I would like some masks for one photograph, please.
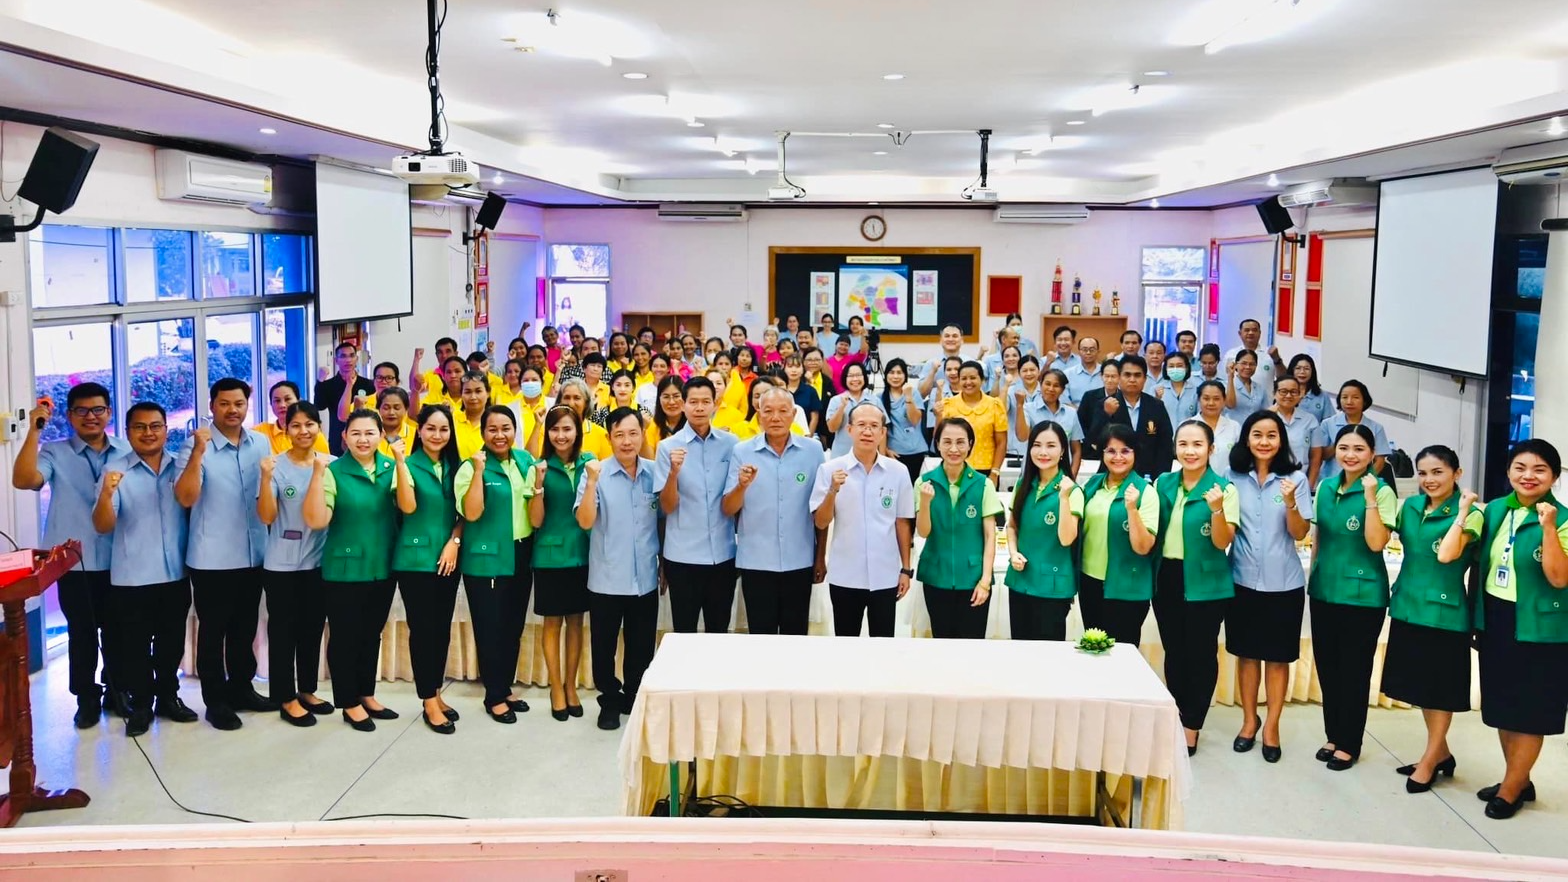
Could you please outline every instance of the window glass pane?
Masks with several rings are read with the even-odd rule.
[[[302,397],[308,401],[313,393],[308,360],[313,345],[306,306],[266,309],[263,322],[266,357],[266,374],[264,386],[257,390],[257,398],[261,399],[261,407],[268,407],[266,397],[272,384],[285,380],[293,380],[300,388]]]
[[[1202,281],[1205,277],[1205,247],[1143,247],[1142,252],[1142,279],[1150,280]]]
[[[550,323],[558,327],[569,327],[574,324],[581,324],[587,336],[601,338],[606,334],[607,318],[607,282],[575,282],[555,281],[552,286],[552,307]]]
[[[59,225],[44,225],[29,237],[32,306],[38,308],[105,304],[113,301],[112,254],[112,231],[108,229]]]
[[[264,294],[271,295],[309,293],[312,289],[309,260],[309,237],[303,235],[281,234],[263,234],[262,247],[264,278]]]
[[[1515,313],[1514,343],[1511,370],[1509,441],[1515,443],[1532,437],[1535,394],[1534,384],[1536,374],[1535,367],[1540,316],[1534,313]]]
[[[168,448],[174,452],[194,430],[197,418],[194,362],[193,357],[194,319],[185,318],[131,323],[127,326],[126,337],[131,402],[152,401],[166,408],[169,428]]]
[[[241,380],[254,387],[256,383],[255,353],[257,349],[255,313],[208,316],[205,321],[205,344],[207,352],[207,377],[209,384],[220,379],[232,377]],[[264,395],[257,396],[254,389],[251,398],[251,417],[246,424],[253,424],[260,418]]]
[[[59,440],[69,437],[71,432],[66,415],[67,396],[71,387],[80,383],[97,382],[114,393],[112,327],[109,323],[97,323],[39,327],[33,329],[34,356],[37,396],[48,396],[55,404],[54,416],[41,437],[44,442]],[[110,401],[109,430],[113,433],[116,422],[116,412],[124,409],[118,402]]]
[[[252,239],[251,234],[199,232],[200,256],[199,270],[204,297],[209,299],[256,296],[252,256]]]
[[[550,246],[550,272],[551,276],[572,277],[610,277],[610,250],[608,245],[557,244]]]
[[[1145,286],[1143,290],[1144,308],[1144,336],[1146,341],[1159,340],[1165,343],[1168,351],[1175,348],[1177,334],[1184,330],[1192,331],[1202,339],[1201,306],[1202,285],[1181,286]]]
[[[192,295],[190,250],[191,234],[187,231],[128,229],[122,232],[125,264],[126,294],[129,303],[190,299]]]

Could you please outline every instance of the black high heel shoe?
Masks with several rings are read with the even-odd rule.
[[[422,717],[427,727],[432,731],[441,734],[451,734],[455,733],[456,727],[449,714],[444,723],[438,725],[432,722],[428,713],[422,711]]]
[[[1233,751],[1239,753],[1243,753],[1251,751],[1254,747],[1256,743],[1258,734],[1261,732],[1261,716],[1255,714],[1255,734],[1251,737],[1243,737],[1239,735],[1233,740]]]
[[[1417,782],[1411,777],[1416,767],[1415,765],[1404,766],[1399,768],[1409,770],[1403,773],[1407,776],[1405,788],[1407,793],[1414,794],[1423,793],[1429,791],[1439,775],[1446,775],[1452,778],[1456,769],[1456,759],[1451,756],[1436,765],[1431,778],[1425,782]]]
[[[567,709],[569,716],[579,718],[584,716],[584,711],[583,706],[579,704],[573,705],[568,704]]]
[[[376,730],[375,720],[369,717],[363,720],[355,720],[349,716],[348,710],[342,710],[342,719],[357,731],[366,732],[372,732]]]
[[[557,709],[551,708],[551,714],[554,719],[558,721],[566,721],[571,717],[567,708]]]
[[[1282,756],[1282,750],[1281,746],[1277,745],[1272,746],[1264,743],[1261,748],[1261,754],[1264,760],[1269,763],[1278,763]]]

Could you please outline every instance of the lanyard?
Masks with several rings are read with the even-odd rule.
[[[1506,567],[1511,559],[1511,552],[1516,536],[1515,517],[1519,510],[1517,509],[1510,509],[1509,515],[1508,532],[1508,538],[1501,556],[1502,565]]]

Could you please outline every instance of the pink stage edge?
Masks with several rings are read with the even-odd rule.
[[[583,871],[621,871],[624,882],[784,882],[853,879],[857,882],[1025,882],[1084,879],[1105,882],[1144,880],[1282,879],[1391,880],[1477,879],[1560,880],[1568,877],[1568,861],[1461,851],[1012,823],[700,819],[585,819],[540,821],[367,821],[279,824],[13,829],[0,834],[0,873],[6,880],[82,880],[128,882],[222,876],[225,882],[290,882],[320,878],[342,882],[444,879],[574,880]]]

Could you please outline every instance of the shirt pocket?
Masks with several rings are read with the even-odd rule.
[[[467,556],[471,556],[483,561],[494,560],[500,552],[500,544],[491,540],[478,540],[462,546]]]
[[[431,538],[413,531],[405,531],[400,540],[400,546],[404,548],[420,549],[429,548],[434,544]]]
[[[1381,581],[1376,576],[1361,569],[1354,569],[1346,572],[1342,578],[1347,602],[1354,605],[1377,606],[1384,604],[1384,593]]]
[[[1555,616],[1568,615],[1568,596],[1568,591],[1553,589],[1547,589],[1545,593],[1540,594],[1535,600],[1534,607],[1537,614]],[[1553,619],[1554,623],[1562,624],[1560,619]]]
[[[1435,605],[1446,608],[1459,608],[1465,604],[1467,597],[1465,590],[1457,585],[1446,588],[1433,590],[1429,594],[1427,599]]]

